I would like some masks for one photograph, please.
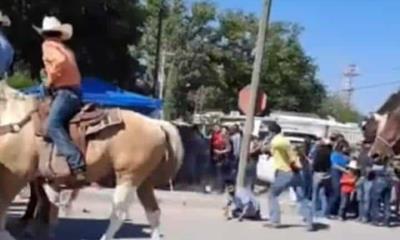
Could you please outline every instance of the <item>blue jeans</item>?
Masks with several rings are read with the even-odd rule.
[[[304,167],[301,171],[302,176],[304,185],[304,192],[307,199],[312,200],[313,190],[313,174],[311,169],[304,169]]]
[[[247,163],[245,173],[245,187],[251,190],[254,190],[254,187],[256,183],[257,177],[257,163],[255,160],[251,160]]]
[[[340,181],[342,174],[342,173],[340,170],[336,169],[332,169],[331,172],[331,179],[332,187],[329,199],[329,214],[332,215],[336,216],[338,213],[340,202],[341,193],[340,188]]]
[[[339,216],[345,219],[347,218],[347,214],[350,208],[351,203],[352,199],[351,198],[352,194],[350,193],[341,193],[340,205],[339,212]]]
[[[357,196],[359,204],[358,203],[359,211],[359,215],[360,219],[366,222],[370,221],[371,219],[371,215],[370,211],[371,207],[371,194],[372,182],[364,178],[357,188]]]
[[[315,172],[313,175],[313,183],[312,187],[313,191],[312,198],[313,211],[313,215],[319,217],[326,217],[329,215],[328,208],[328,195],[331,184],[331,179],[328,173],[321,173]]]
[[[311,209],[310,202],[304,195],[304,188],[301,176],[292,172],[284,172],[277,170],[275,180],[272,184],[269,193],[269,203],[270,219],[271,223],[276,224],[280,224],[281,217],[280,214],[280,207],[278,197],[279,199],[280,194],[291,187],[294,188],[297,196],[297,200],[300,205],[300,212],[304,219],[306,223],[308,228],[312,228],[313,224],[312,213]]]
[[[55,97],[52,103],[48,119],[48,131],[47,136],[52,140],[56,147],[59,154],[65,157],[73,173],[80,171],[84,171],[85,164],[83,156],[79,149],[72,141],[67,129],[70,120],[80,111],[81,107],[81,101],[79,92],[75,92],[71,90],[64,89],[60,89],[55,92]]]
[[[391,192],[391,186],[390,182],[386,179],[382,177],[378,177],[373,181],[372,185],[371,194],[371,215],[372,219],[371,220],[375,223],[379,223],[381,220],[380,213],[381,207],[381,203],[383,207],[383,222],[385,225],[389,225],[390,223],[391,212],[390,208]]]

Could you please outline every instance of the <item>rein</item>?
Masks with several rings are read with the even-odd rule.
[[[377,140],[384,144],[385,146],[392,149],[394,144],[390,144],[389,142],[379,135],[377,136]]]
[[[9,124],[1,126],[0,127],[0,136],[2,136],[11,133],[17,133],[32,119],[32,115],[36,112],[38,112],[38,110],[33,110],[26,115],[22,120],[16,123]]]
[[[390,150],[391,157],[394,159],[400,160],[400,154],[396,154],[393,148],[394,148],[394,147],[399,140],[399,139],[395,141],[393,142],[395,143],[391,143],[389,142],[380,135],[379,134],[376,138],[376,142],[377,141],[381,143]]]

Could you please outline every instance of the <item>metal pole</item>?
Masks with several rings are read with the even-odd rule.
[[[270,14],[271,10],[272,0],[264,0],[264,8],[262,17],[259,24],[259,29],[257,43],[256,48],[256,52],[252,75],[251,84],[250,102],[250,106],[246,115],[246,119],[244,132],[241,146],[240,157],[237,179],[237,189],[244,188],[245,184],[244,182],[245,178],[245,170],[249,153],[250,141],[251,133],[253,128],[254,122],[254,118],[256,102],[260,77],[261,68],[263,57],[267,30],[269,22]]]
[[[166,54],[165,50],[162,50],[161,53],[161,58],[160,71],[158,76],[159,80],[159,93],[158,97],[160,100],[164,100],[165,76],[165,68],[166,58]],[[165,118],[165,114],[164,112],[165,108],[163,107],[160,114],[161,114],[161,119],[163,119]]]
[[[163,18],[164,4],[164,0],[160,0],[160,7],[158,17],[158,24],[156,50],[155,68],[154,71],[154,91],[153,93],[155,98],[159,97],[158,96],[159,81],[160,63],[161,52],[162,38]]]
[[[158,78],[159,88],[158,97],[159,99],[163,99],[164,97],[164,93],[165,75],[165,68],[166,58],[166,54],[165,50],[161,50],[161,57],[159,70],[158,74]]]

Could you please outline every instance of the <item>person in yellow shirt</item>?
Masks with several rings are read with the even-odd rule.
[[[294,167],[299,167],[297,162],[298,158],[297,154],[294,150],[289,140],[281,134],[279,133],[272,139],[271,144],[271,153],[274,158],[274,165],[276,169],[281,171],[288,172],[293,171]]]
[[[276,228],[280,228],[280,213],[279,198],[280,194],[291,187],[295,190],[298,203],[300,204],[301,212],[306,223],[308,231],[314,231],[311,206],[309,201],[306,197],[304,193],[303,179],[302,178],[300,172],[301,165],[300,164],[299,158],[290,142],[282,133],[281,127],[275,122],[269,125],[269,131],[273,136],[273,137],[270,143],[270,151],[276,171],[275,176],[275,180],[271,185],[269,192],[269,208],[270,226]]]
[[[84,156],[76,145],[72,141],[65,126],[68,126],[68,122],[81,110],[81,77],[79,69],[77,65],[74,53],[63,42],[71,39],[73,32],[72,24],[63,24],[55,17],[51,16],[47,16],[43,18],[42,28],[34,27],[44,39],[42,46],[43,57],[42,57],[45,69],[47,79],[44,84],[53,99],[50,110],[47,124],[48,130],[47,135],[52,140],[56,147],[59,154],[65,156],[72,173],[73,173],[78,181],[83,181],[86,179],[85,172],[85,165]]]

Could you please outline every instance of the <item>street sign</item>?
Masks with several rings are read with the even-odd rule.
[[[250,85],[246,85],[239,93],[239,101],[238,103],[240,111],[246,115],[249,109],[250,101],[250,94],[251,90]],[[267,94],[260,89],[259,88],[258,92],[255,109],[255,115],[257,116],[261,114],[266,110],[267,104]]]

